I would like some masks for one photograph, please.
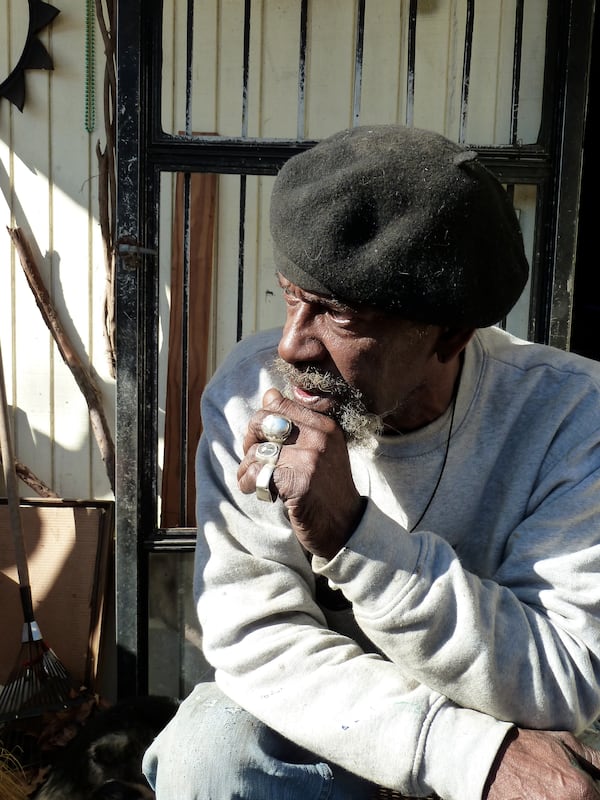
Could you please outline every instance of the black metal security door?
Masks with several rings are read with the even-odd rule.
[[[195,533],[187,509],[186,463],[181,463],[181,512],[176,526],[161,526],[157,506],[161,491],[158,466],[160,311],[161,293],[160,248],[161,178],[172,173],[183,175],[181,334],[181,451],[184,461],[190,445],[188,387],[190,356],[189,328],[191,184],[194,173],[236,177],[238,220],[229,233],[237,240],[237,289],[234,340],[250,327],[245,320],[247,181],[250,176],[273,176],[288,157],[315,143],[307,136],[307,66],[310,58],[309,33],[319,0],[287,0],[298,16],[295,37],[296,82],[295,119],[290,121],[292,136],[251,136],[251,36],[261,2],[238,1],[242,48],[239,65],[239,129],[225,134],[198,135],[193,132],[194,74],[199,51],[192,35],[203,23],[200,3],[187,0],[185,61],[185,125],[181,131],[167,132],[163,126],[164,8],[162,0],[120,0],[118,7],[118,35],[117,160],[118,164],[117,399],[116,596],[119,694],[124,695],[148,691],[148,562],[153,553],[174,558],[194,548]],[[568,348],[582,153],[594,4],[592,0],[550,1],[547,7],[543,93],[539,133],[534,143],[520,141],[521,75],[529,53],[523,48],[524,19],[528,9],[527,0],[516,0],[512,53],[509,134],[506,143],[475,145],[486,163],[512,191],[521,186],[535,187],[535,226],[531,259],[532,273],[528,328],[529,338]],[[404,100],[401,123],[413,124],[420,83],[418,59],[423,2],[398,0],[408,19],[403,61]],[[349,124],[360,124],[364,106],[365,28],[377,0],[347,0],[353,14]],[[465,3],[463,48],[460,59],[460,101],[457,140],[469,143],[469,119],[477,113],[469,90],[474,81],[472,53],[477,15],[485,3],[469,0]]]

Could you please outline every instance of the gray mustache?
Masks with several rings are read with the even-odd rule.
[[[345,380],[326,371],[321,371],[313,366],[309,366],[303,371],[279,358],[274,362],[278,373],[290,383],[306,390],[317,390],[341,399],[355,396],[356,390],[349,386]]]

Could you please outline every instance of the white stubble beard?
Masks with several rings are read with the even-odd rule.
[[[368,411],[365,405],[362,392],[356,388],[351,386],[342,378],[325,371],[320,371],[315,367],[309,367],[305,370],[301,370],[277,356],[273,363],[275,370],[285,381],[284,395],[294,401],[293,386],[329,395],[333,401],[333,408],[329,415],[336,420],[343,432],[350,447],[372,451],[376,448],[378,437],[383,433],[384,423],[380,416]]]

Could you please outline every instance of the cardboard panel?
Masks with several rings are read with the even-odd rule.
[[[32,500],[21,503],[21,518],[29,569],[35,617],[44,639],[76,680],[93,689],[97,671],[108,572],[113,534],[113,504],[109,502],[71,502],[60,500]],[[0,500],[0,684],[4,684],[19,657],[23,624],[17,570],[15,565],[13,539],[6,500]]]

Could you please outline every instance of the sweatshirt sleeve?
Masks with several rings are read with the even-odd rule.
[[[479,800],[490,766],[510,726],[476,711],[460,708],[382,656],[364,652],[354,641],[330,630],[314,598],[314,573],[286,520],[280,503],[269,505],[239,492],[235,476],[241,455],[239,440],[249,411],[236,397],[227,397],[227,385],[220,393],[208,389],[203,402],[204,432],[197,457],[198,531],[195,586],[205,654],[215,668],[217,682],[229,696],[269,726],[308,749],[372,781],[409,795],[424,796],[434,791],[447,800]]]
[[[528,513],[508,536],[496,572],[485,580],[466,570],[448,542],[431,531],[409,533],[394,521],[402,515],[387,507],[385,513],[371,501],[359,527],[348,543],[330,562],[314,558],[315,571],[326,576],[352,603],[357,622],[369,638],[409,676],[448,697],[454,703],[530,728],[581,731],[600,714],[600,444],[591,433],[570,448],[564,458],[546,467],[529,502]],[[470,533],[484,547],[485,531]]]

